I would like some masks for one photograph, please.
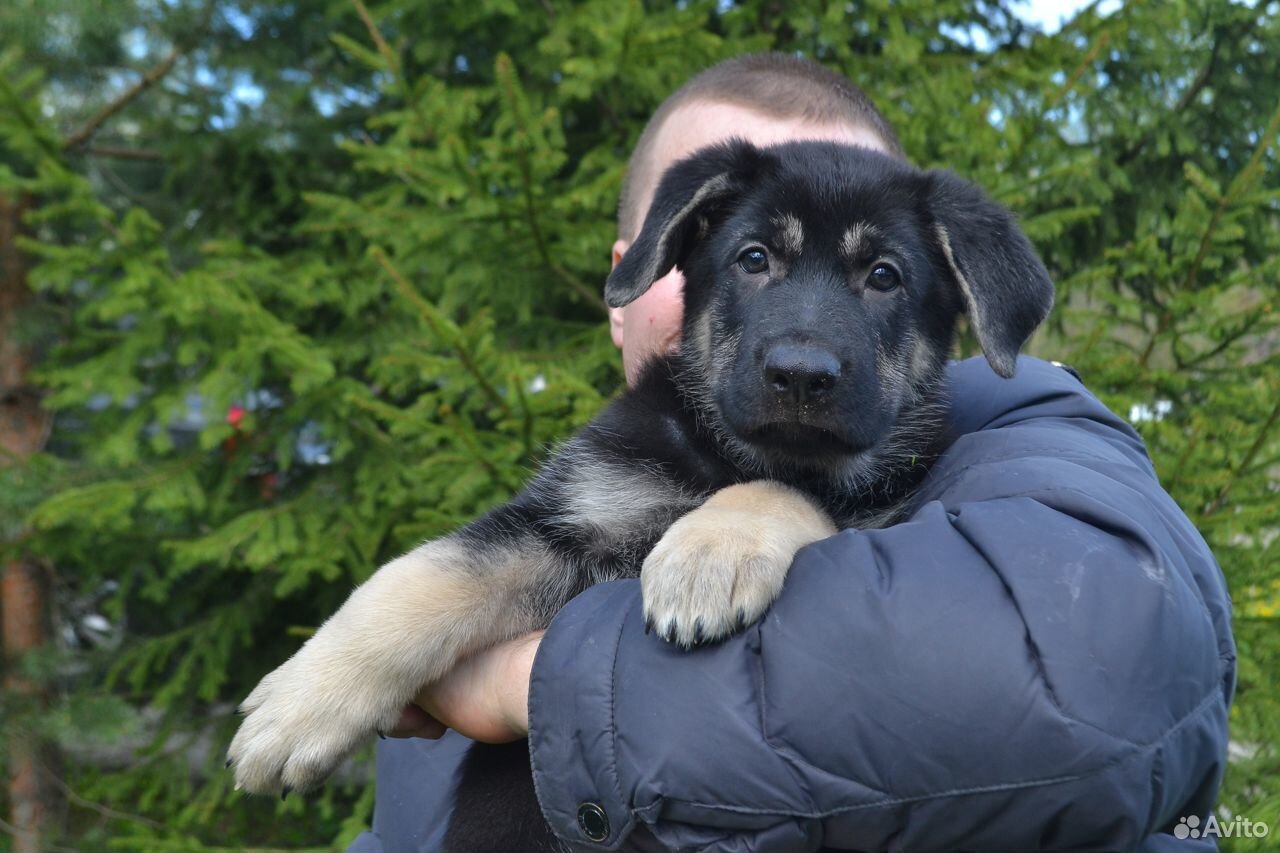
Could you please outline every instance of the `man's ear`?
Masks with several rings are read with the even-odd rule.
[[[960,292],[972,326],[992,370],[1007,379],[1015,373],[1018,351],[1053,307],[1054,286],[1044,266],[1010,211],[988,198],[981,189],[949,172],[930,172],[929,203],[935,237]]]
[[[735,139],[700,150],[671,166],[662,176],[640,232],[611,271],[605,287],[605,301],[611,308],[625,306],[639,297],[656,281],[671,271],[696,236],[698,221],[704,221],[711,208],[724,203],[742,191],[747,178],[757,167],[761,155],[759,149],[742,140]]]

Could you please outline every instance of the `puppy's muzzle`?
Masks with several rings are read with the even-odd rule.
[[[762,376],[766,395],[773,398],[777,404],[800,406],[822,403],[835,390],[840,380],[841,368],[839,360],[829,351],[817,347],[783,343],[772,347],[764,354]]]

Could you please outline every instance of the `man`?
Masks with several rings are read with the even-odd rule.
[[[351,853],[436,851],[447,819],[453,770],[470,737],[499,743],[528,736],[540,803],[557,836],[581,849],[816,850],[1213,850],[1213,841],[1178,841],[1160,832],[1211,809],[1225,762],[1227,708],[1236,682],[1229,605],[1220,570],[1190,523],[1159,487],[1137,436],[1063,369],[1024,358],[1014,380],[1000,380],[979,359],[953,364],[949,375],[955,443],[929,474],[921,510],[909,521],[881,531],[846,531],[799,553],[780,598],[761,622],[718,645],[685,654],[644,633],[638,582],[621,581],[592,588],[568,604],[549,629],[480,655],[419,695],[395,734],[418,738],[380,743],[374,831],[356,840]],[[795,57],[771,55],[732,59],[694,78],[659,108],[632,155],[622,198],[614,265],[636,236],[661,171],[686,153],[733,135],[761,144],[790,139],[831,139],[903,156],[892,129],[861,92],[834,73]],[[610,319],[629,383],[649,358],[674,346],[681,326],[681,273],[674,271]]]

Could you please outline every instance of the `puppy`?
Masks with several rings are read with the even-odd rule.
[[[764,149],[736,140],[699,151],[665,173],[640,234],[608,279],[605,297],[611,306],[627,305],[676,265],[685,273],[683,337],[678,353],[653,363],[639,382],[560,448],[514,500],[448,537],[426,543],[379,569],[291,659],[268,675],[242,704],[245,719],[229,750],[239,787],[258,793],[311,789],[372,734],[395,726],[402,706],[468,654],[548,625],[565,602],[593,583],[640,575],[646,619],[659,636],[683,646],[714,641],[759,618],[779,593],[795,551],[844,527],[884,526],[910,512],[912,491],[942,448],[943,371],[959,313],[965,313],[994,372],[1011,377],[1018,350],[1052,307],[1053,283],[1011,215],[970,184],[947,172],[924,172],[872,151],[830,143],[798,141]],[[484,783],[467,771],[450,835],[450,850],[553,849],[543,823],[536,847],[515,819],[505,830],[487,809],[481,822],[467,822],[467,803]],[[519,765],[527,777],[527,757],[505,751]],[[488,824],[489,841],[474,837],[478,824]]]

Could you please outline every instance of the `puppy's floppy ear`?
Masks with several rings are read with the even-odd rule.
[[[610,307],[625,306],[646,292],[654,282],[668,273],[678,262],[694,237],[695,227],[700,217],[708,214],[708,209],[724,203],[742,191],[750,174],[755,171],[761,158],[760,150],[739,138],[700,150],[671,166],[664,174],[658,186],[639,234],[609,275],[605,290],[605,300]]]
[[[949,172],[930,172],[929,202],[935,237],[959,289],[972,326],[992,370],[1007,379],[1015,373],[1018,351],[1053,307],[1054,286],[1044,266],[1010,211],[988,198],[981,189]]]

